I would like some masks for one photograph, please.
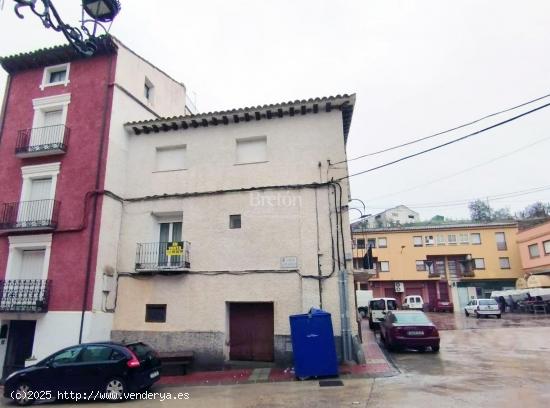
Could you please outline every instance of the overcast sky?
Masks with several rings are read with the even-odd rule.
[[[357,93],[357,100],[348,145],[348,158],[354,157],[435,133],[550,93],[550,0],[417,0],[413,1],[365,0],[346,1],[302,0],[194,0],[162,1],[122,0],[122,10],[110,30],[125,44],[187,86],[188,91],[195,92],[199,112],[345,93]],[[419,211],[423,220],[437,214],[457,218],[469,216],[466,201],[476,197],[488,199],[493,207],[508,207],[514,212],[537,200],[550,201],[550,107],[511,123],[459,143],[395,165],[352,178],[352,195],[363,200],[370,214],[401,203]],[[0,56],[63,43],[63,35],[43,28],[38,19],[25,9],[26,18],[20,21],[12,11],[13,0],[5,0],[0,16]],[[550,101],[549,97],[536,104],[409,147],[351,162],[350,173],[358,172],[466,134]],[[72,0],[53,0],[68,23],[76,23],[79,2]],[[549,185],[544,191],[497,200],[496,196]],[[2,71],[0,89],[2,93],[6,76]]]

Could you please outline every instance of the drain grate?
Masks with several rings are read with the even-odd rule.
[[[342,381],[340,380],[322,380],[320,381],[319,382],[319,386],[322,387],[327,387],[342,386],[344,385]]]

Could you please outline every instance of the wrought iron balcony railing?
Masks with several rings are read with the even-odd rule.
[[[50,126],[26,129],[20,130],[18,136],[15,152],[18,157],[31,157],[51,155],[62,154],[66,152],[71,129],[63,125]]]
[[[139,272],[157,272],[184,271],[190,269],[190,243],[186,241],[177,241],[173,242],[137,243],[135,269]]]
[[[0,230],[49,230],[57,228],[57,224],[59,209],[59,202],[55,200],[38,200],[34,201],[28,201],[9,203],[4,203],[0,209]]]
[[[47,280],[0,280],[0,312],[40,313],[48,312],[48,304],[51,285],[51,281]]]

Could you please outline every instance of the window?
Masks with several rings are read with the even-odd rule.
[[[111,358],[112,349],[108,347],[104,346],[87,346],[82,353],[80,360],[82,362],[102,362],[109,361]]]
[[[414,236],[413,239],[413,245],[416,247],[421,247],[423,246],[422,241],[422,237],[420,236]]]
[[[381,261],[380,264],[380,271],[383,272],[388,272],[389,270],[389,261]]]
[[[545,255],[550,255],[550,240],[548,240],[543,242],[543,246]]]
[[[379,248],[387,248],[387,238],[383,237],[379,238],[378,239],[378,244]]]
[[[236,163],[239,164],[256,163],[263,162],[267,161],[267,139],[264,135],[263,137],[259,137],[240,139],[236,139]]]
[[[424,237],[425,245],[427,246],[431,246],[435,244],[434,236],[433,235],[429,235]]]
[[[436,237],[436,241],[437,245],[445,245],[446,241],[445,240],[445,236],[443,235],[437,235]]]
[[[454,234],[449,234],[448,237],[448,244],[451,245],[456,245],[457,243],[457,236]]]
[[[469,243],[468,234],[466,233],[463,233],[459,234],[459,240],[460,244],[467,244]]]
[[[50,86],[61,85],[67,86],[69,82],[69,73],[70,63],[65,64],[47,67],[44,69],[42,81],[40,87],[42,90],[46,87]]]
[[[52,358],[51,362],[57,364],[66,364],[75,363],[82,349],[83,348],[79,346],[77,347],[73,347],[59,353]]]
[[[510,262],[508,257],[500,257],[499,260],[500,268],[503,269],[510,269]]]
[[[148,322],[160,323],[161,322],[166,322],[166,314],[167,304],[146,304],[146,310],[145,321]]]
[[[367,247],[370,248],[376,248],[376,239],[374,238],[372,238],[367,240]]]
[[[474,261],[475,269],[485,269],[485,265],[484,258],[475,258]]]
[[[156,166],[155,171],[161,172],[164,171],[170,171],[181,170],[185,169],[186,146],[170,146],[166,147],[156,147]]]
[[[147,101],[151,103],[153,103],[154,91],[154,87],[152,83],[147,79],[149,78],[145,78],[144,87],[144,96]]]
[[[475,245],[479,245],[481,244],[481,240],[480,233],[471,233],[470,236],[470,240],[471,244]]]
[[[241,227],[241,215],[239,214],[237,215],[230,215],[230,229],[240,229]]]
[[[426,271],[426,266],[423,260],[417,260],[416,263],[416,271]]]
[[[65,131],[64,126],[66,122],[68,109],[71,99],[71,94],[66,94],[56,95],[47,97],[32,99],[34,113],[32,125],[33,130],[30,135],[29,146],[34,146],[45,145],[53,143],[60,143],[64,141]]]
[[[506,250],[507,248],[507,246],[504,232],[496,232],[495,235],[497,245],[497,249],[500,250]]]
[[[529,245],[528,247],[530,258],[536,258],[540,256],[538,244],[531,244],[533,245]]]
[[[357,239],[357,248],[360,249],[365,249],[365,239]]]

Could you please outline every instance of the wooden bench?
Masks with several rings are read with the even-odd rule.
[[[159,352],[158,354],[160,359],[162,363],[163,370],[163,374],[170,375],[170,374],[175,375],[169,371],[172,370],[166,370],[166,368],[176,367],[176,375],[185,375],[187,372],[187,368],[194,360],[194,351],[175,351],[173,352]]]

